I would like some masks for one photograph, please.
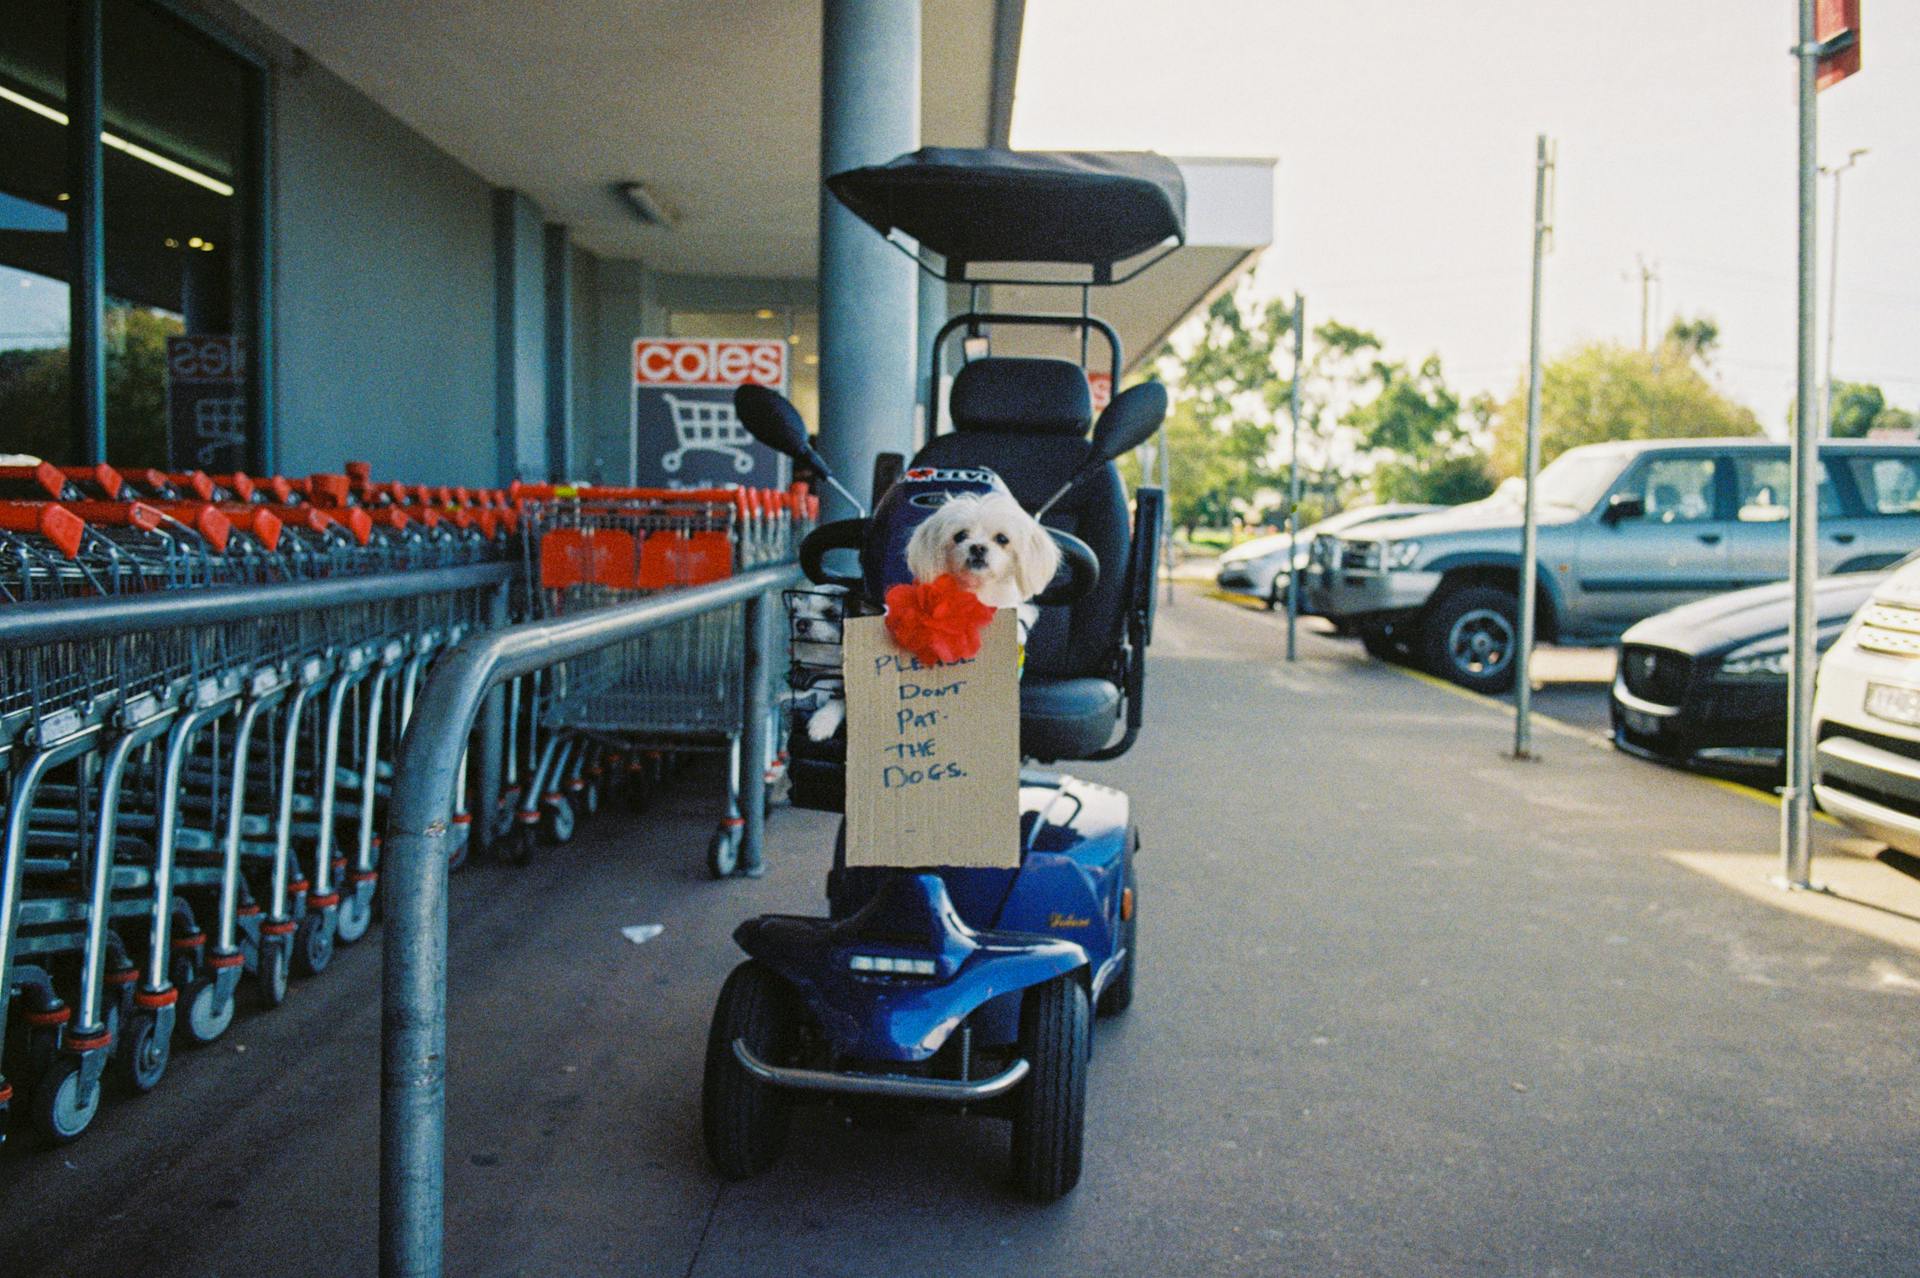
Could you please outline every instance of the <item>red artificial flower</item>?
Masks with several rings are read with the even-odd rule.
[[[981,648],[984,628],[994,617],[996,610],[982,603],[951,574],[943,574],[929,583],[904,583],[891,587],[886,594],[886,624],[896,644],[926,665],[945,664],[975,657]]]

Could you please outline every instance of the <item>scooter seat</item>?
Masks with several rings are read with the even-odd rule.
[[[1048,676],[1029,671],[1020,684],[1020,742],[1022,755],[1045,762],[1090,756],[1106,745],[1113,734],[1121,708],[1120,689],[1111,681],[1096,677]]]

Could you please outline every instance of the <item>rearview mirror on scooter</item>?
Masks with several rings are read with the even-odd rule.
[[[1040,517],[1086,479],[1121,456],[1145,443],[1159,428],[1168,410],[1169,399],[1165,387],[1158,382],[1146,382],[1119,392],[1102,412],[1093,429],[1090,454],[1080,468],[1034,515]]]
[[[735,413],[742,427],[757,441],[776,452],[801,462],[813,469],[864,517],[869,513],[865,505],[839,482],[811,442],[805,424],[798,411],[782,394],[762,386],[749,384],[736,388],[734,395]]]

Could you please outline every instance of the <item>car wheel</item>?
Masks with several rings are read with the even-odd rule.
[[[1408,654],[1399,637],[1390,630],[1372,627],[1361,629],[1358,633],[1363,649],[1371,656],[1378,660],[1399,664],[1406,663]]]
[[[1287,589],[1281,577],[1276,575],[1269,587],[1265,603],[1266,608],[1270,611],[1281,610],[1286,607]]]
[[[1518,601],[1512,593],[1495,587],[1476,586],[1453,591],[1440,599],[1423,618],[1420,634],[1421,647],[1427,666],[1433,673],[1471,690],[1487,694],[1505,692],[1513,685],[1518,638]]]

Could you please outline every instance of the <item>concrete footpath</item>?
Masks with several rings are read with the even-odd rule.
[[[786,1160],[759,1181],[723,1186],[704,1167],[697,1121],[701,1058],[712,999],[736,958],[728,933],[747,914],[818,908],[834,825],[818,814],[777,811],[766,880],[712,884],[700,866],[712,792],[690,788],[642,819],[612,813],[525,871],[481,865],[454,881],[448,1273],[456,1275],[1210,1275],[1920,1275],[1920,1088],[1916,1088],[1920,923],[1891,913],[1879,935],[1783,906],[1762,884],[1778,816],[1764,801],[1620,756],[1571,731],[1540,734],[1541,762],[1513,763],[1503,714],[1359,657],[1357,647],[1310,634],[1289,667],[1273,619],[1188,593],[1163,616],[1149,679],[1148,726],[1131,756],[1084,773],[1131,791],[1142,827],[1142,987],[1130,1014],[1100,1025],[1092,1064],[1086,1177],[1075,1195],[1040,1209],[1004,1190],[1005,1125],[936,1115],[901,1129],[850,1125],[822,1111],[801,1119]],[[272,1014],[246,1017],[214,1048],[179,1055],[159,1092],[109,1107],[84,1142],[60,1152],[0,1151],[0,1273],[16,1275],[357,1275],[375,1272],[378,936]],[[653,921],[664,934],[634,946],[619,928]],[[1859,851],[1822,826],[1822,855]]]

